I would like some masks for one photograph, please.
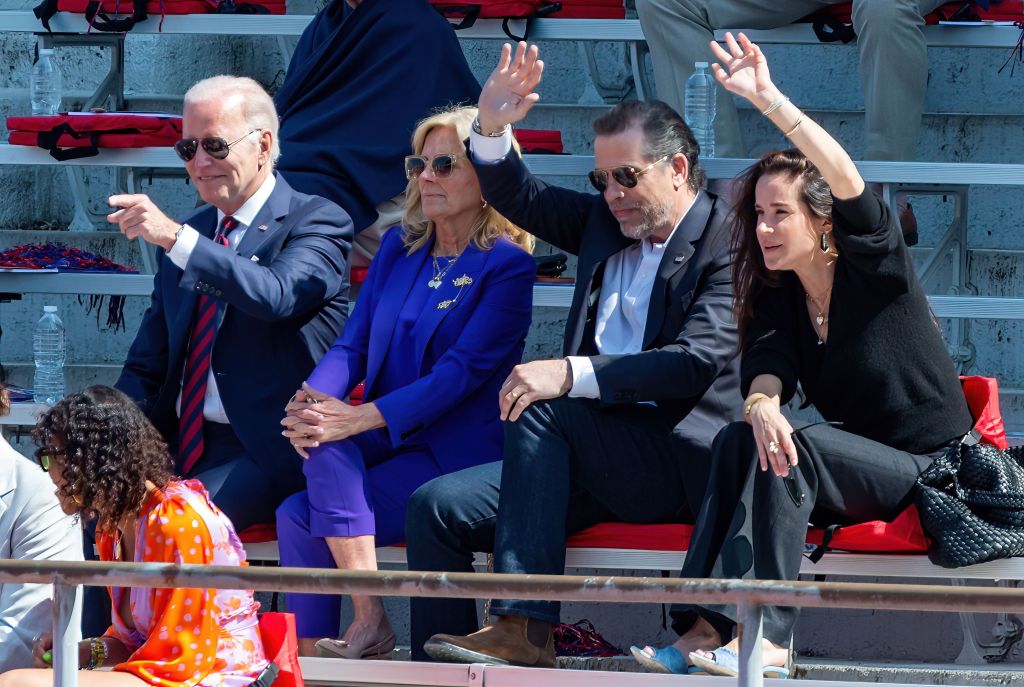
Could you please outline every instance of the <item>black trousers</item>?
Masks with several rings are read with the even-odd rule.
[[[681,575],[685,578],[717,578],[795,580],[799,574],[808,524],[819,526],[851,524],[874,520],[891,520],[911,503],[916,477],[945,449],[926,455],[912,455],[823,423],[807,426],[793,433],[800,464],[785,478],[760,469],[752,430],[744,421],[728,425],[716,438],[712,450],[711,475]],[[674,605],[672,609],[673,629],[681,635],[701,616],[710,622],[728,642],[735,624],[735,606]],[[764,637],[777,644],[789,643],[799,609],[773,606],[764,608]]]
[[[690,522],[703,493],[707,477],[709,449],[689,448],[673,435],[673,424],[653,405],[602,406],[595,401],[564,397],[531,405],[515,423],[505,423],[504,460],[438,478],[421,487],[410,499],[406,523],[408,565],[413,570],[471,571],[472,551],[493,551],[495,572],[509,573],[560,574],[564,571],[566,537],[601,521],[616,521],[636,523]],[[413,658],[423,659],[422,643],[434,633],[466,634],[478,629],[474,601],[418,598],[411,601]],[[559,604],[555,601],[493,600],[492,614],[532,617],[554,624],[559,623]]]

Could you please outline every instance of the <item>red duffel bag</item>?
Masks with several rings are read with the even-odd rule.
[[[523,36],[517,36],[511,33],[509,21],[515,19],[529,20],[550,15],[562,8],[561,2],[544,0],[429,0],[436,10],[447,18],[461,18],[460,22],[454,26],[455,30],[465,29],[474,25],[477,19],[503,19],[502,28],[506,35],[513,40],[526,40],[529,27],[529,22]]]
[[[14,145],[35,146],[46,149],[58,161],[83,158],[97,155],[100,148],[135,148],[157,146],[172,146],[182,137],[182,121],[180,116],[166,114],[121,112],[117,113],[63,113],[51,116],[31,116],[11,117],[7,118],[7,127],[10,132],[9,142]]]
[[[937,24],[941,22],[1024,22],[1024,0],[960,0],[956,2],[948,2],[924,17],[926,24]],[[852,25],[852,3],[844,2],[825,7],[808,16],[801,21],[812,23],[815,34],[821,42],[838,42],[848,43],[856,38]]]
[[[524,154],[560,154],[564,152],[561,134],[558,130],[513,129],[513,134]]]
[[[90,28],[105,32],[128,32],[138,23],[146,20],[150,13],[161,15],[160,29],[164,15],[205,14],[286,14],[286,0],[256,0],[252,2],[237,2],[233,0],[43,0],[33,11],[36,17],[40,19],[45,29],[50,32],[49,21],[58,11],[84,14]]]
[[[551,14],[551,18],[602,19],[625,19],[625,8],[623,0],[560,0],[562,9]]]

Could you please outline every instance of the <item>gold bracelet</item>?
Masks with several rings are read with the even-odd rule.
[[[783,135],[788,138],[792,136],[800,127],[805,117],[804,113],[801,111],[800,115],[792,128],[787,132]]]
[[[94,637],[89,639],[90,645],[90,658],[89,663],[85,669],[88,670],[93,670],[98,667],[102,667],[105,663],[108,656],[106,643],[99,637]]]
[[[744,407],[744,416],[749,417],[751,414],[753,407],[757,404],[762,401],[769,400],[769,396],[765,394],[756,394],[756,397],[752,400],[746,403]]]
[[[762,111],[762,115],[767,117],[787,102],[789,102],[791,98],[784,96],[780,96],[777,100],[773,101],[769,107],[766,110]]]

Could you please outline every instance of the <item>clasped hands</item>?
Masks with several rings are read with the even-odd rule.
[[[310,458],[307,449],[317,447],[324,443],[342,440],[371,429],[385,426],[385,421],[374,403],[370,403],[354,406],[319,391],[304,383],[302,389],[298,390],[285,408],[286,415],[280,422],[285,428],[282,435],[288,438],[296,452],[305,459]]]

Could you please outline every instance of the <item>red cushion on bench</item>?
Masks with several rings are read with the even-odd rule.
[[[263,524],[255,524],[238,533],[239,538],[241,542],[250,544],[259,543],[272,542],[277,540],[276,525],[272,523],[265,523]]]
[[[670,551],[687,551],[694,526],[683,524],[654,524],[600,523],[569,537],[566,545],[570,548],[609,548],[639,550]]]

